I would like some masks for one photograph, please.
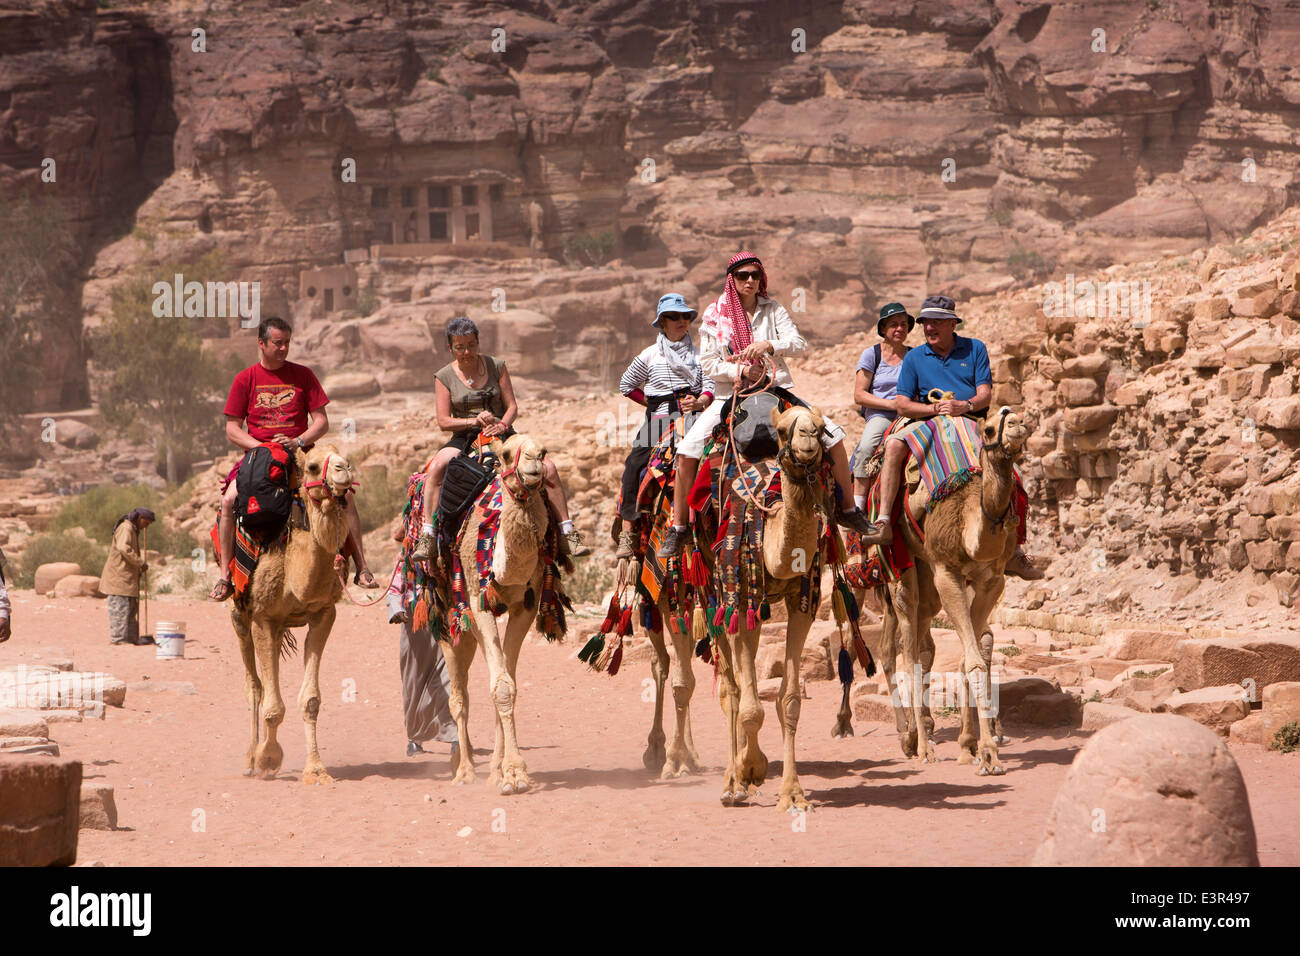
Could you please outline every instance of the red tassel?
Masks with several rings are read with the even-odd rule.
[[[717,609],[713,622],[713,625],[719,627],[723,626],[724,622],[724,615],[725,611],[724,607],[720,604]]]
[[[730,616],[727,627],[727,632],[734,635],[739,633],[739,613],[738,610]]]
[[[617,592],[611,598],[606,616],[599,630],[600,633],[607,633],[615,626],[620,614],[620,607]]]
[[[613,654],[608,669],[608,673],[611,677],[616,675],[620,666],[623,654],[623,647],[620,641]]]
[[[623,611],[618,620],[616,633],[621,636],[631,635],[632,631],[631,619],[632,609],[629,607]]]
[[[746,626],[748,630],[757,630],[759,627],[759,620],[756,611],[752,607],[747,609],[746,616]]]

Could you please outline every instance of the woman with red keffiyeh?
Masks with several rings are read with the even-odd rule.
[[[687,537],[688,494],[697,476],[699,462],[709,439],[721,420],[722,409],[738,381],[747,387],[761,383],[766,373],[762,358],[771,356],[774,386],[788,390],[794,383],[783,356],[802,353],[807,346],[784,306],[767,296],[767,276],[760,259],[751,252],[739,252],[730,259],[723,294],[705,310],[702,321],[700,362],[704,373],[715,382],[715,401],[704,410],[679,444],[676,453],[672,527],[657,555],[666,559],[680,552]],[[822,441],[831,459],[840,501],[852,502],[851,480],[844,431],[826,418]],[[871,527],[864,512],[855,507],[835,515],[840,524],[865,534]]]

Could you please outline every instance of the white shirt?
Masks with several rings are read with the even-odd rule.
[[[760,296],[751,323],[753,341],[767,340],[772,344],[774,352],[771,358],[775,365],[775,384],[785,388],[793,387],[793,379],[782,356],[801,354],[808,347],[785,308],[774,300]],[[717,309],[716,301],[705,310],[701,330],[700,362],[705,375],[713,379],[716,387],[715,395],[717,399],[726,399],[732,392],[743,367],[729,356],[726,343],[721,343],[711,331],[710,312]]]

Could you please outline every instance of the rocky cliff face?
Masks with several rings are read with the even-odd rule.
[[[18,3],[0,20],[1,185],[56,195],[70,214],[86,269],[83,310],[90,325],[106,314],[109,290],[130,270],[219,251],[227,278],[262,282],[262,309],[343,325],[376,314],[398,328],[416,311],[428,318],[523,307],[546,314],[561,336],[561,365],[597,361],[578,341],[590,325],[622,355],[655,293],[670,285],[707,296],[717,287],[725,254],[747,244],[772,263],[777,295],[804,298],[810,334],[834,341],[880,302],[943,288],[961,297],[998,291],[1061,271],[1199,248],[1249,231],[1295,201],[1299,80],[1290,54],[1300,33],[1300,13],[1290,3],[1055,3],[828,0],[640,2],[565,0],[501,3],[180,3],[100,8],[89,0]],[[72,341],[55,348],[36,408],[74,407],[86,398],[83,350]],[[317,356],[355,366],[370,361],[352,324]],[[358,268],[324,299],[308,276],[347,259]],[[590,284],[571,267],[615,258],[614,272]],[[57,188],[38,180],[43,157],[60,163]],[[645,269],[659,270],[644,284],[629,279]]]

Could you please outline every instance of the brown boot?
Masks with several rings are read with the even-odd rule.
[[[639,542],[639,536],[636,532],[626,527],[622,529],[619,540],[618,548],[615,555],[616,560],[625,558],[630,559],[635,558],[636,554],[636,547]]]
[[[1021,549],[1018,548],[1004,569],[1004,575],[1020,577],[1025,580],[1039,580],[1045,578],[1045,572],[1035,567],[1029,558]]]
[[[565,547],[570,557],[583,557],[591,554],[590,550],[583,542],[580,533],[575,529],[561,536],[565,543]]]
[[[434,557],[436,550],[436,541],[433,535],[428,533],[422,533],[419,538],[415,547],[412,551],[410,556],[413,561],[429,561]]]

